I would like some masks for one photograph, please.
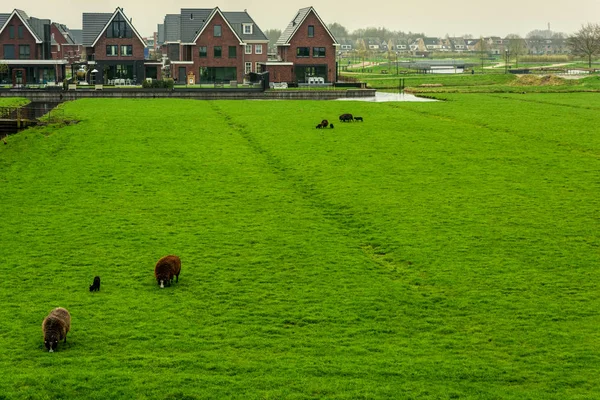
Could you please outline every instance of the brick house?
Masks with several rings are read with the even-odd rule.
[[[273,82],[308,83],[310,78],[321,78],[326,84],[337,81],[336,54],[339,44],[333,35],[326,26],[312,6],[298,10],[296,15],[283,32],[276,43],[278,61],[265,63],[265,69],[270,72],[269,80]]]
[[[247,12],[222,12],[218,7],[211,9],[182,9],[179,15],[168,14],[164,21],[165,43],[162,49],[170,61],[172,77],[179,83],[204,83],[243,82],[248,74],[252,72],[261,72],[263,64],[267,61],[268,39]]]
[[[112,13],[83,13],[83,44],[85,51],[89,76],[85,77],[93,83],[108,83],[114,80],[121,80],[139,85],[146,77],[158,79],[159,69],[155,66],[145,67],[144,51],[146,44],[131,22],[124,13],[122,8],[118,8]],[[93,75],[90,71],[96,71]]]
[[[53,83],[64,79],[67,61],[52,52],[53,41],[52,36],[52,22],[47,19],[40,19],[28,16],[24,11],[16,9],[10,14],[0,14],[0,61],[8,66],[8,71],[0,77],[1,83],[11,83],[15,85]]]
[[[73,64],[81,62],[82,52],[82,46],[80,40],[78,43],[72,32],[65,25],[54,22],[51,26],[51,38],[52,44],[51,51],[53,59],[63,59],[67,61],[67,64]]]

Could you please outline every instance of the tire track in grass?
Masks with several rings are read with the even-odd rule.
[[[559,107],[573,108],[576,109],[593,111],[596,110],[600,110],[600,107],[576,105],[572,104],[567,104],[548,101],[541,100],[537,100],[529,99],[525,97],[521,98],[514,96],[509,96],[498,94],[490,94],[490,97],[499,98],[499,99],[516,101],[535,104],[556,106]],[[533,94],[544,94],[542,93],[530,93]],[[584,93],[590,93],[588,92],[581,92]],[[554,92],[550,94],[555,94]]]
[[[529,140],[539,143],[545,143],[555,145],[570,152],[575,152],[583,156],[589,157],[597,159],[600,158],[600,150],[572,143],[560,142],[562,141],[524,134],[519,130],[510,128],[506,126],[487,124],[473,121],[469,119],[462,119],[450,116],[446,114],[439,114],[431,111],[412,109],[391,103],[387,103],[388,107],[400,110],[404,112],[409,112],[432,119],[435,119],[449,123],[460,124],[486,130],[492,133],[503,133],[519,137],[525,140]],[[498,97],[505,100],[513,100],[512,98],[504,97]],[[586,109],[581,107],[572,107],[579,109]],[[537,103],[534,100],[530,103]],[[593,109],[588,110],[593,111]]]
[[[271,171],[282,181],[288,184],[312,207],[319,210],[322,216],[336,225],[357,241],[364,255],[381,269],[394,274],[401,272],[408,272],[404,269],[413,264],[410,260],[393,260],[386,256],[385,248],[389,246],[374,239],[371,233],[375,231],[371,226],[357,218],[351,208],[346,205],[336,204],[329,201],[317,191],[316,187],[301,176],[292,172],[292,168],[287,167],[284,163],[260,144],[245,125],[236,121],[212,100],[210,106],[216,114],[220,116],[233,131],[238,133],[246,142],[251,150],[262,157]]]

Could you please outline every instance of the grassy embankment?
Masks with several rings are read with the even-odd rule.
[[[571,399],[600,397],[596,374],[600,367],[599,174],[600,140],[593,127],[600,123],[597,94],[443,95],[448,101],[435,103],[385,103],[286,101],[81,100],[63,105],[66,116],[82,122],[59,129],[41,127],[15,135],[0,151],[0,259],[0,311],[2,348],[0,398],[153,398],[276,398]],[[57,305],[70,309],[74,324],[68,340],[53,355],[43,351],[40,325],[45,315]],[[182,256],[181,282],[161,291],[153,279],[154,262],[169,252]],[[363,116],[366,122],[342,124],[334,119],[344,111]],[[313,126],[323,118],[334,120],[336,129],[318,130]],[[99,294],[87,291],[94,275],[103,277]]]
[[[0,107],[18,107],[26,104],[30,101],[28,100],[23,98],[4,97],[0,98]]]

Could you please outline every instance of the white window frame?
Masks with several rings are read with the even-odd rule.
[[[252,54],[252,45],[246,44],[245,47],[245,54]]]
[[[256,44],[255,47],[254,52],[255,50],[255,54],[262,54],[263,52],[263,45],[261,44]]]
[[[243,30],[243,34],[245,34],[249,35],[253,34],[253,24],[251,23],[242,23]]]
[[[251,72],[252,72],[252,62],[245,62],[245,74],[247,74]]]
[[[260,73],[262,72],[261,68],[261,64],[260,62],[256,62],[255,65],[255,71],[256,73]]]

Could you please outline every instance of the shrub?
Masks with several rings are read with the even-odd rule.
[[[143,88],[166,89],[172,89],[174,85],[174,80],[169,78],[168,79],[160,80],[155,80],[149,81],[145,80],[141,83]]]

